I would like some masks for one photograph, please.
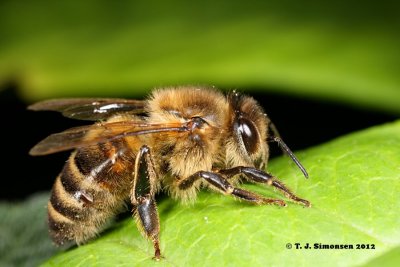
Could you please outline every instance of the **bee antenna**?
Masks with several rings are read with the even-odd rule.
[[[273,136],[268,137],[267,140],[269,142],[277,142],[282,151],[286,153],[297,166],[301,171],[305,177],[306,178],[310,177],[309,176],[305,168],[300,162],[295,155],[290,149],[284,142],[280,137],[276,127],[272,122],[270,122],[269,127],[273,134]]]

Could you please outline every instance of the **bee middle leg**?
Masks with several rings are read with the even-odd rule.
[[[160,260],[161,256],[159,245],[159,232],[160,228],[159,223],[159,216],[157,210],[156,203],[154,199],[156,179],[156,174],[150,154],[150,149],[144,145],[140,149],[135,162],[135,166],[133,184],[130,195],[131,197],[131,201],[134,207],[134,216],[136,217],[138,226],[144,236],[153,242],[154,250],[154,260]]]
[[[243,189],[237,188],[230,184],[221,174],[213,172],[207,171],[199,171],[190,176],[183,180],[178,185],[179,189],[184,190],[190,188],[193,184],[193,183],[199,179],[203,179],[221,191],[226,194],[232,195],[238,198],[252,203],[261,205],[264,204],[275,204],[281,206],[286,206],[286,203],[282,200],[277,199],[265,198],[261,196],[251,192]]]
[[[241,174],[245,175],[249,179],[254,182],[260,183],[264,183],[272,186],[276,188],[292,201],[300,203],[307,207],[311,207],[311,203],[307,200],[301,198],[297,196],[288,188],[274,176],[261,170],[251,167],[238,166],[230,169],[226,169],[218,170],[218,174],[219,173],[223,175],[229,179],[236,175]]]

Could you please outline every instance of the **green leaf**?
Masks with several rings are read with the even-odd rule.
[[[308,1],[304,3],[295,0],[273,1],[206,1],[190,3],[179,1],[121,1],[117,3],[108,1],[32,1],[11,0],[0,3],[0,83],[13,77],[22,87],[21,94],[30,100],[60,96],[139,95],[154,87],[188,83],[214,85],[224,88],[261,88],[305,96],[311,96],[379,108],[399,113],[400,85],[400,65],[399,4],[394,1],[363,1],[362,5],[357,1]]]
[[[55,253],[56,249],[48,237],[46,219],[46,205],[49,198],[49,193],[44,193],[40,194],[35,194],[25,201],[20,203],[4,202],[0,202],[0,266],[36,266],[41,263]]]
[[[133,220],[129,218],[115,225],[95,240],[85,245],[58,254],[45,263],[44,266],[222,266],[230,265],[239,266],[311,266],[370,266],[376,263],[385,263],[385,267],[399,265],[400,231],[399,201],[400,181],[400,121],[364,130],[298,153],[299,158],[309,171],[310,179],[306,180],[285,156],[271,161],[268,169],[283,181],[300,196],[310,200],[313,204],[312,208],[307,208],[291,203],[285,209],[274,206],[253,206],[213,192],[201,192],[196,202],[192,205],[184,205],[167,198],[159,200],[159,210],[161,222],[161,250],[165,258],[159,263],[152,261],[153,251],[152,245],[140,236]],[[307,242],[313,247],[315,243],[352,245],[354,249],[305,249]],[[282,197],[271,189],[261,185],[248,185],[243,186],[267,196]],[[357,244],[369,246],[371,249],[357,249]],[[295,249],[296,242],[300,244],[303,249]],[[286,248],[290,242],[292,249]]]

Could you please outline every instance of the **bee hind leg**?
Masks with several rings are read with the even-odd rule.
[[[251,167],[238,166],[230,169],[217,170],[219,171],[217,172],[223,175],[228,179],[236,175],[241,174],[245,175],[248,179],[254,182],[260,183],[264,183],[272,186],[279,190],[282,193],[289,199],[295,202],[300,203],[307,207],[311,207],[311,203],[307,200],[301,198],[297,196],[288,188],[274,176],[261,170]]]
[[[154,250],[154,260],[160,260],[161,256],[159,244],[159,232],[160,228],[159,223],[159,218],[156,203],[154,199],[155,190],[155,186],[157,179],[150,153],[150,149],[144,145],[140,149],[136,158],[135,165],[133,184],[130,195],[133,206],[134,215],[139,229],[145,237],[149,239],[153,242]]]
[[[277,199],[265,198],[249,191],[232,186],[221,174],[215,172],[203,171],[199,171],[190,176],[185,179],[178,185],[179,189],[184,190],[190,188],[193,184],[193,183],[199,179],[203,179],[215,187],[219,190],[226,194],[232,195],[240,199],[256,204],[260,205],[265,204],[274,204],[280,206],[286,206],[286,203],[282,200]]]

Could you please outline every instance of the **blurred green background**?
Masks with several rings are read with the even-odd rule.
[[[1,198],[16,200],[35,192],[38,183],[43,183],[41,189],[49,189],[68,154],[62,154],[44,158],[29,158],[27,152],[33,144],[52,132],[60,131],[77,124],[57,115],[33,114],[25,111],[26,105],[38,100],[57,97],[107,96],[114,97],[142,97],[156,87],[187,84],[215,86],[223,90],[238,89],[255,96],[273,116],[286,141],[294,149],[314,145],[345,133],[397,118],[400,112],[400,4],[395,1],[297,1],[293,0],[273,1],[156,1],[66,1],[41,0],[37,1],[3,0],[0,4],[0,113],[12,115],[3,117],[3,122],[10,130],[0,132],[8,158],[1,163],[4,168],[3,176],[10,181],[3,185]],[[0,254],[8,252],[8,261],[18,266],[33,266],[55,252],[47,237],[44,222],[38,226],[29,223],[31,218],[45,218],[46,194],[32,197],[29,201],[17,205],[6,202],[0,203]],[[9,167],[16,162],[22,166],[18,172]],[[43,244],[33,248],[28,244]],[[11,232],[8,225],[15,225]],[[22,134],[27,138],[21,138],[16,135]],[[283,114],[283,121],[278,117]]]
[[[28,101],[61,96],[140,95],[154,87],[177,84],[205,84],[225,88],[254,88],[288,94],[319,98],[378,108],[399,114],[400,84],[400,15],[399,3],[395,1],[296,1],[292,0],[274,1],[203,1],[199,2],[175,1],[17,1],[3,1],[0,5],[0,80],[3,84],[11,80],[18,83],[20,95]]]

